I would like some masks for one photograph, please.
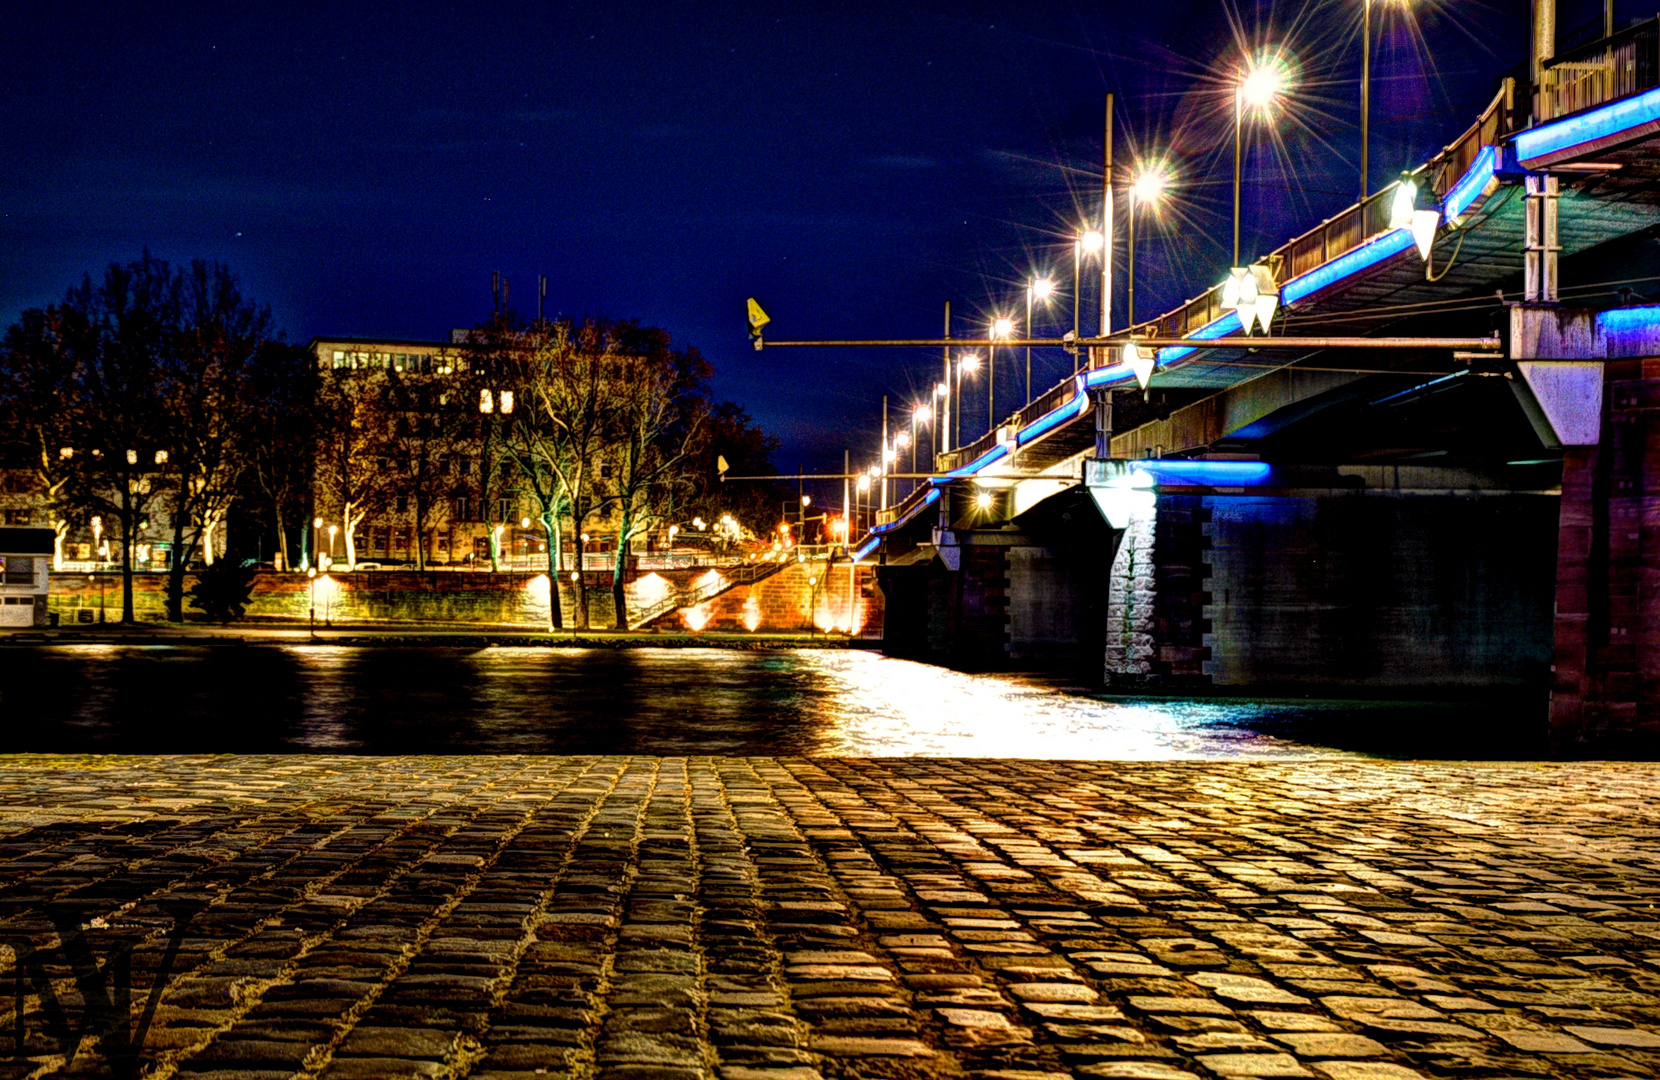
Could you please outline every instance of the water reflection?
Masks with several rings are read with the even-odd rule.
[[[1338,747],[1393,750],[1355,734],[1442,727],[1454,714],[1445,707],[1380,704],[1117,699],[1085,695],[1038,677],[966,674],[857,651],[815,650],[752,652],[713,649],[373,648],[301,645],[169,647],[112,645],[0,648],[0,751],[463,753],[589,753],[990,756],[1064,758],[1276,758],[1338,754]]]

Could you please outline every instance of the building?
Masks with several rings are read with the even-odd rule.
[[[50,569],[54,551],[55,533],[51,528],[0,527],[0,629],[45,628],[49,623],[47,608]]]
[[[0,526],[41,531],[55,539],[47,552],[53,569],[79,571],[108,569],[120,566],[119,525],[96,514],[75,512],[65,515],[44,492],[36,469],[0,467]],[[172,568],[173,522],[165,497],[146,500],[136,523],[132,545],[132,566],[138,572],[164,572]],[[196,549],[196,559],[210,563],[225,553],[228,515],[219,515]],[[162,475],[147,473],[138,478],[137,484],[160,490],[167,481]]]
[[[448,342],[358,338],[317,338],[310,344],[319,377],[317,396],[318,432],[312,470],[312,511],[301,558],[359,565],[471,568],[490,566],[491,534],[500,528],[500,560],[515,568],[546,569],[548,536],[536,518],[538,509],[505,466],[486,491],[485,460],[493,451],[498,402],[492,396],[490,413],[482,412],[477,390],[468,380],[467,330],[456,330]],[[562,565],[573,567],[580,548],[585,570],[609,570],[614,558],[618,525],[615,514],[599,508],[611,466],[600,464],[593,504],[596,509],[579,536],[564,535]]]

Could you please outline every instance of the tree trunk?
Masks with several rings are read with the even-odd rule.
[[[279,502],[274,508],[274,515],[278,538],[278,546],[281,554],[282,570],[287,571],[293,569],[289,554],[289,544],[280,504]]]
[[[122,494],[123,512],[121,516],[122,546],[123,605],[121,621],[124,625],[134,623],[132,550],[134,525],[131,503],[131,477],[124,477]]]
[[[176,507],[173,522],[172,556],[169,567],[166,601],[166,611],[168,622],[183,623],[183,586],[185,567],[183,536],[184,528],[182,507]]]
[[[580,518],[573,513],[573,545],[575,549],[575,616],[577,628],[583,630],[591,629],[590,622],[585,570],[585,547],[581,538],[582,534]]]
[[[550,616],[553,620],[555,629],[563,629],[563,618],[561,597],[562,581],[562,529],[556,502],[551,507],[544,505],[542,511],[544,533],[549,539],[548,549],[550,569],[550,601],[552,605]]]
[[[629,508],[625,505],[620,522],[613,568],[612,594],[615,612],[615,629],[626,631],[630,628],[626,603],[625,578],[630,530],[633,522]]]
[[[426,512],[423,500],[418,494],[415,500],[415,541],[417,570],[423,572],[426,568],[426,549],[427,540],[425,529]]]
[[[547,526],[549,514],[544,508],[542,518],[544,529],[544,535],[551,539],[548,545],[549,613],[549,632],[563,629],[563,621],[559,572],[559,563],[557,546],[550,534]]]
[[[347,501],[343,508],[343,525],[345,541],[345,551],[349,570],[355,570],[356,563],[355,546],[355,530],[362,517],[361,513],[353,517],[353,504]]]
[[[55,518],[50,523],[54,531],[54,549],[52,567],[53,571],[61,569],[64,551],[64,544],[69,524],[67,520]]]

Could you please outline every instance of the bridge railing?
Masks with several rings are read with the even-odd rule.
[[[1390,229],[1392,203],[1400,182],[1396,181],[1278,248],[1260,261],[1282,283],[1345,255]],[[1471,127],[1410,175],[1414,182],[1431,187],[1438,199],[1443,198],[1474,164],[1483,147],[1494,145],[1508,133],[1514,111],[1515,83],[1509,78]],[[1069,377],[971,443],[935,456],[935,469],[943,473],[969,464],[1024,427],[1064,402],[1074,390]],[[1185,338],[1224,315],[1220,283],[1171,312],[1131,327],[1134,337]],[[1091,349],[1087,366],[1094,368],[1116,363],[1119,357],[1113,349]],[[877,515],[880,524],[895,520],[909,505],[909,499]],[[1621,33],[1643,41],[1641,25]],[[1643,26],[1660,27],[1660,17]]]
[[[1390,228],[1391,206],[1400,182],[1396,181],[1278,248],[1262,260],[1280,282],[1297,277],[1354,250]],[[1474,162],[1483,147],[1495,144],[1505,131],[1513,87],[1507,84],[1466,132],[1411,175],[1421,186],[1427,179],[1433,186],[1437,197],[1443,197]],[[1171,312],[1131,328],[1136,336],[1185,337],[1223,315],[1220,284]],[[1102,362],[1111,363],[1116,359],[1107,355]]]
[[[1544,65],[1540,83],[1534,90],[1534,121],[1549,121],[1660,86],[1660,16],[1559,54]]]

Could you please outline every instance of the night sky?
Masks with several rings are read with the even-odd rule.
[[[1297,57],[1297,90],[1247,159],[1246,255],[1259,255],[1351,202],[1357,189],[1360,0],[1232,7],[1216,2],[831,3],[798,0],[765,4],[32,4],[11,8],[0,44],[6,88],[0,115],[0,321],[56,299],[83,273],[140,254],[224,259],[297,342],[319,335],[441,338],[488,315],[490,271],[503,272],[520,313],[534,316],[536,275],[549,277],[548,314],[637,317],[700,349],[717,365],[717,392],[741,402],[786,444],[780,467],[839,465],[843,445],[870,459],[883,392],[907,399],[937,378],[936,353],[751,351],[742,325],[745,296],[762,300],[777,338],[937,336],[947,298],[965,336],[994,308],[1022,309],[1025,276],[1045,269],[1069,284],[1073,227],[1098,204],[1104,92],[1119,95],[1118,160],[1169,152],[1179,178],[1172,207],[1141,232],[1137,310],[1153,315],[1220,279],[1228,265],[1231,102],[1222,80],[1248,48],[1278,43]],[[1527,0],[1376,0],[1372,172],[1375,187],[1460,134],[1526,52]],[[1562,3],[1564,31],[1601,10]],[[1038,361],[1043,386],[1070,360],[1059,353]],[[1037,332],[1070,326],[1070,297]]]

